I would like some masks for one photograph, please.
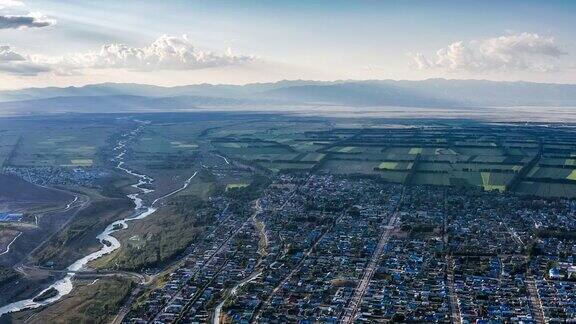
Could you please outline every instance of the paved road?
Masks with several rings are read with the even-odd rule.
[[[272,291],[265,301],[256,309],[252,319],[251,319],[250,323],[258,323],[261,313],[271,302],[273,297],[293,276],[301,267],[305,260],[310,256],[317,246],[322,240],[327,233],[331,231],[333,227],[340,219],[346,212],[342,212],[334,221],[330,227],[323,232],[306,252],[303,257],[296,266]]]
[[[395,211],[389,221],[384,232],[382,234],[379,241],[360,282],[356,288],[353,296],[349,304],[344,313],[342,320],[342,322],[348,324],[354,321],[362,300],[381,258],[382,254],[394,228],[399,219],[399,213]]]
[[[460,309],[459,302],[455,289],[454,284],[454,260],[450,255],[446,255],[447,277],[448,294],[450,302],[451,314],[451,319],[453,324],[462,324],[462,318]]]
[[[535,282],[533,275],[528,275],[525,281],[527,289],[529,294],[531,306],[535,322],[538,324],[542,324],[546,323],[545,317],[541,301]]]
[[[208,265],[216,255],[220,254],[224,249],[229,241],[237,235],[240,231],[250,220],[248,217],[241,225],[237,227],[235,231],[224,240],[219,246],[215,252],[211,254],[209,258],[204,262],[203,266]],[[165,305],[165,306],[169,305],[178,298],[180,298],[183,290],[188,286],[185,283],[170,299]],[[154,319],[150,322],[154,322],[159,320],[159,316],[163,313],[164,307],[162,307],[156,315],[155,313]],[[192,278],[197,272],[196,270],[192,275]],[[228,207],[226,207],[222,213],[226,211]]]

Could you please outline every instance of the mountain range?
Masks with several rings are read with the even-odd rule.
[[[400,107],[502,107],[525,106],[576,107],[576,85],[521,82],[500,82],[480,80],[461,80],[430,79],[419,81],[372,80],[364,81],[309,81],[301,80],[270,83],[258,83],[243,85],[217,85],[205,84],[170,87],[136,84],[106,83],[76,87],[59,88],[55,87],[0,91],[0,112],[25,113],[89,112],[162,111],[201,108],[233,107],[242,109],[279,106],[288,107],[292,105],[305,106],[319,105],[357,107],[395,106]]]

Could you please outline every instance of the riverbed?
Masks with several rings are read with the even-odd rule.
[[[32,298],[22,300],[0,307],[0,316],[10,313],[28,309],[32,309],[48,305],[57,301],[71,292],[73,288],[73,279],[76,273],[84,269],[88,263],[112,252],[121,247],[121,243],[112,234],[120,230],[128,228],[128,222],[135,220],[142,219],[151,215],[157,210],[154,206],[159,201],[187,188],[193,178],[196,176],[197,172],[187,179],[182,187],[171,192],[155,200],[147,207],[140,195],[152,193],[153,190],[142,186],[151,184],[154,180],[149,175],[137,173],[125,166],[124,158],[127,152],[126,145],[137,136],[143,127],[142,125],[128,133],[123,135],[114,148],[116,155],[112,160],[116,162],[116,168],[132,176],[136,177],[137,182],[130,186],[136,189],[137,193],[128,194],[127,197],[133,201],[134,205],[133,211],[129,217],[113,222],[106,227],[103,232],[96,237],[101,244],[101,248],[97,251],[89,254],[77,260],[67,267],[67,273],[63,278],[58,280]],[[58,292],[55,295],[42,301],[34,301],[34,299],[54,289]]]

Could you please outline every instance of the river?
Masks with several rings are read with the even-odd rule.
[[[76,261],[67,267],[67,274],[61,279],[55,282],[32,298],[19,301],[0,307],[0,316],[5,314],[19,311],[27,309],[32,309],[47,305],[59,300],[70,293],[73,288],[73,278],[77,272],[83,270],[88,263],[114,251],[121,247],[121,243],[112,234],[119,230],[128,228],[128,222],[135,220],[142,219],[154,213],[157,209],[154,207],[157,202],[187,188],[193,178],[196,176],[197,172],[187,179],[182,187],[154,200],[150,206],[145,206],[143,201],[140,195],[152,193],[154,191],[141,186],[154,182],[152,178],[144,174],[140,174],[130,169],[125,166],[124,157],[127,151],[126,147],[127,143],[135,138],[143,126],[140,126],[128,133],[123,135],[113,150],[117,155],[112,159],[117,163],[116,168],[138,179],[137,183],[130,185],[137,190],[137,193],[128,194],[127,197],[133,201],[135,206],[133,211],[129,217],[113,222],[106,227],[103,232],[96,237],[101,244],[101,248],[97,251],[89,254]],[[39,302],[32,301],[34,298],[53,288],[58,292],[55,296]]]

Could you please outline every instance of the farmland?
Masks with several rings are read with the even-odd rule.
[[[178,263],[191,247],[202,243],[207,237],[220,239],[228,237],[230,228],[220,227],[222,221],[237,225],[245,223],[259,194],[258,188],[265,188],[275,179],[303,179],[288,185],[279,180],[276,188],[283,190],[279,197],[289,196],[290,188],[312,177],[374,182],[389,188],[459,192],[489,196],[510,197],[527,196],[576,198],[576,131],[571,125],[505,124],[464,121],[403,120],[300,117],[254,114],[192,114],[156,114],[114,117],[95,115],[53,118],[41,123],[29,118],[20,118],[0,124],[0,153],[3,163],[4,179],[16,179],[68,191],[69,196],[58,203],[62,210],[44,215],[34,213],[26,214],[22,223],[0,228],[2,250],[21,232],[11,251],[29,251],[21,254],[10,252],[3,262],[9,266],[22,262],[35,272],[23,278],[21,285],[11,290],[7,300],[18,294],[30,296],[41,287],[30,289],[28,283],[44,282],[51,274],[46,269],[62,270],[73,261],[97,249],[102,243],[94,238],[112,221],[125,218],[133,212],[133,206],[125,195],[134,192],[135,177],[118,171],[115,146],[126,139],[124,166],[154,180],[143,186],[154,190],[141,196],[146,206],[156,201],[157,212],[152,216],[130,222],[128,227],[114,233],[122,247],[88,264],[98,271],[156,272]],[[48,316],[57,316],[60,309],[84,309],[84,299],[94,295],[79,279],[72,296],[42,311]],[[24,201],[29,205],[42,199],[55,200],[46,194],[32,194],[46,188],[31,186]],[[16,186],[7,186],[3,191],[6,200],[15,200]],[[33,241],[35,229],[52,234]],[[103,296],[95,296],[93,309],[101,308]],[[126,292],[120,291],[111,307],[116,308]],[[80,197],[72,209],[65,209],[74,196]],[[262,228],[255,217],[254,229]],[[106,318],[110,315],[96,310]]]
[[[155,188],[164,188],[156,194],[172,190],[198,168],[200,160],[209,156],[237,161],[271,175],[288,172],[302,172],[348,174],[376,177],[386,181],[411,185],[431,185],[477,187],[486,190],[508,191],[545,196],[576,197],[576,137],[571,126],[547,127],[536,124],[488,124],[468,121],[398,120],[351,118],[290,117],[279,115],[191,114],[152,114],[147,116],[147,124],[138,138],[130,147],[131,167],[153,175]],[[104,121],[104,116],[83,117],[81,123],[75,123],[71,117],[52,118],[38,127],[33,119],[22,118],[1,127],[0,158],[4,167],[21,168],[56,168],[83,169],[106,168],[109,150],[104,149],[128,123],[126,117]],[[246,182],[230,179],[230,185]]]
[[[576,197],[576,134],[571,127],[546,128],[539,125],[460,123],[456,122],[428,123],[420,121],[409,124],[343,119],[329,121],[325,124],[293,120],[290,127],[277,127],[260,121],[227,128],[225,132],[213,132],[206,138],[220,154],[249,163],[273,173],[306,171],[322,173],[349,174],[374,177],[390,182],[411,185],[430,185],[475,187],[488,191],[514,191],[523,194],[557,197]],[[300,123],[303,127],[293,127]]]

